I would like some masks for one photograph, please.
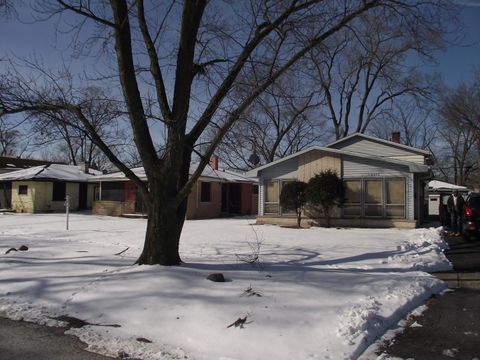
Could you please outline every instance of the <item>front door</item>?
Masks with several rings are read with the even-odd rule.
[[[86,183],[80,183],[79,186],[79,210],[86,210],[87,208],[87,202],[88,184]]]
[[[1,182],[0,185],[0,208],[10,209],[11,207],[11,182]]]

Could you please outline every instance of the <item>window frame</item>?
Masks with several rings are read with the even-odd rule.
[[[265,179],[263,183],[263,214],[266,215],[284,216],[289,217],[296,217],[295,211],[284,211],[281,206],[280,201],[280,196],[282,189],[284,183],[286,183],[298,181],[298,179],[289,178],[287,179]],[[277,195],[277,201],[266,201],[267,183],[272,182],[277,183],[278,194]],[[276,212],[266,212],[266,205],[276,206],[277,210]]]
[[[343,181],[360,181],[361,185],[361,192],[360,215],[346,215],[342,206],[342,217],[351,219],[355,218],[374,219],[406,219],[407,217],[407,180],[408,178],[404,176],[385,176],[383,177],[361,177],[343,178]],[[366,182],[370,180],[380,180],[382,185],[382,201],[381,205],[382,209],[382,214],[379,216],[366,215],[366,205],[375,205],[375,203],[366,203]],[[404,185],[404,191],[403,195],[404,203],[402,204],[387,204],[387,180],[402,180]],[[387,211],[388,207],[403,205],[403,216],[388,216]],[[349,203],[344,203],[344,205],[349,205]]]
[[[24,196],[28,195],[28,185],[18,185],[17,195],[18,194],[20,196]],[[25,192],[22,191],[24,190]]]

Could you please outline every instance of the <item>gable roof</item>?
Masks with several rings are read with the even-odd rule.
[[[90,179],[96,177],[94,176],[102,173],[91,169],[88,174],[83,172],[78,166],[55,164],[48,164],[15,171],[2,174],[0,174],[0,181],[10,181],[33,180],[69,181],[74,182],[86,182]]]
[[[326,145],[325,147],[332,147],[334,146],[350,140],[356,137],[380,143],[405,150],[415,153],[423,155],[432,155],[429,151],[409,146],[391,141],[363,134],[364,133],[356,133],[352,134],[343,138]]]
[[[202,172],[200,179],[209,180],[211,181],[214,180],[222,182],[240,182],[249,183],[256,182],[256,180],[249,177],[242,173],[226,169],[220,168],[217,170],[213,169],[211,166],[207,165]],[[94,181],[126,181],[130,180],[124,175],[124,173],[119,171],[114,173],[99,176],[95,177]],[[143,167],[139,167],[131,169],[134,174],[142,180],[147,180],[147,176]],[[192,175],[196,169],[199,163],[192,163],[190,167],[189,174]]]
[[[367,159],[396,164],[407,166],[411,172],[416,173],[426,173],[429,171],[429,167],[426,165],[415,163],[384,157],[375,156],[363,154],[357,152],[353,152],[331,148],[317,146],[313,146],[280,159],[278,159],[272,162],[256,168],[249,171],[246,175],[252,177],[258,177],[258,172],[262,170],[281,163],[288,160],[295,158],[301,155],[310,151],[320,151],[334,154],[351,156],[359,158]]]

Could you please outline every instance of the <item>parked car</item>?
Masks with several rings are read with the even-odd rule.
[[[480,238],[480,193],[476,192],[477,193],[470,193],[466,200],[463,221],[463,237],[465,240],[469,240],[473,238]]]

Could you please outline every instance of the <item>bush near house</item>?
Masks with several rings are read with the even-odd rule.
[[[306,203],[306,190],[307,184],[303,182],[299,181],[288,183],[283,186],[280,196],[280,202],[281,206],[287,210],[293,210],[296,212],[297,222],[297,227],[300,228],[301,224],[301,216],[302,210]]]
[[[306,201],[325,216],[327,227],[330,227],[330,212],[333,206],[340,206],[344,203],[345,188],[343,182],[333,170],[325,170],[311,178],[309,181],[306,188]]]

